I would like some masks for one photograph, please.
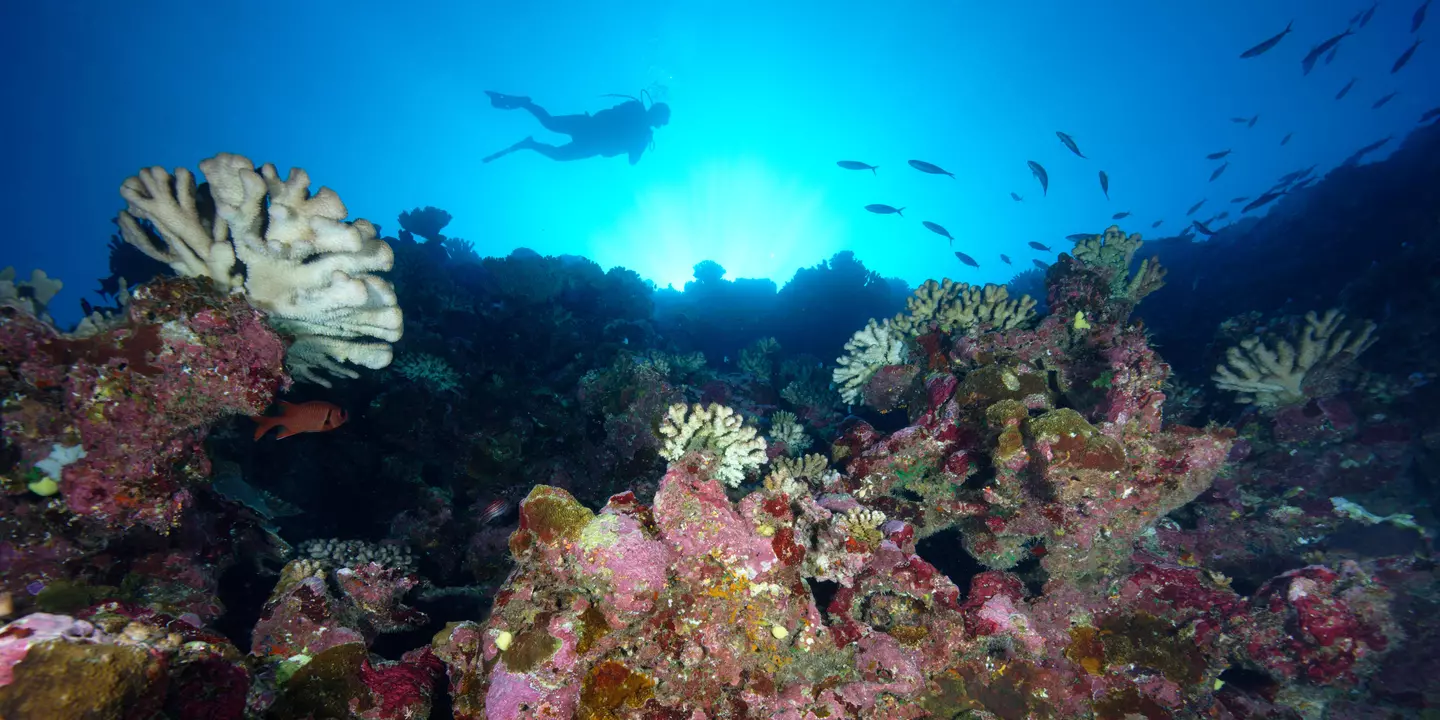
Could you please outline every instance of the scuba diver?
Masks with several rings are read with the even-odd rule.
[[[631,165],[636,164],[645,150],[653,144],[653,129],[669,124],[670,110],[666,103],[654,103],[647,109],[642,101],[634,98],[598,113],[554,116],[526,97],[486,91],[493,107],[501,109],[523,109],[529,112],[549,131],[571,136],[571,142],[559,146],[538,142],[529,136],[509,147],[484,158],[485,164],[518,150],[533,150],[553,160],[567,161],[598,156],[611,157],[627,153]]]

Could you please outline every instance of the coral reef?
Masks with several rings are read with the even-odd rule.
[[[1338,309],[1330,309],[1321,317],[1310,311],[1304,318],[1305,326],[1298,337],[1264,339],[1255,337],[1247,338],[1227,351],[1225,364],[1217,366],[1213,378],[1217,387],[1237,392],[1236,401],[1267,409],[1302,402],[1316,394],[1329,394],[1334,391],[1316,388],[1317,376],[1351,362],[1374,343],[1375,323],[1366,322],[1353,329],[1342,329],[1346,318]]]
[[[391,344],[402,337],[403,318],[392,286],[373,272],[390,270],[394,254],[368,221],[345,222],[348,212],[335,192],[326,187],[311,196],[309,175],[297,167],[283,181],[272,163],[262,166],[257,173],[249,158],[223,153],[199,163],[207,182],[198,188],[189,169],[178,168],[173,175],[159,167],[147,168],[124,182],[120,190],[129,207],[118,218],[123,239],[182,276],[209,278],[220,291],[241,290],[252,305],[266,312],[275,329],[294,338],[287,350],[287,369],[298,378],[329,386],[320,373],[352,378],[358,375],[343,362],[379,369],[391,363]]]
[[[837,360],[838,367],[833,371],[834,382],[839,386],[840,395],[845,402],[853,404],[860,399],[863,387],[882,367],[904,363],[905,354],[904,345],[898,331],[892,327],[891,321],[876,323],[873,319],[844,345],[846,354]]]
[[[687,406],[678,402],[669,408],[658,432],[665,439],[660,455],[673,463],[689,453],[699,452],[707,456],[706,464],[714,464],[716,477],[732,487],[741,484],[748,472],[767,462],[765,438],[759,436],[755,428],[744,423],[744,418],[728,407],[716,404]]]

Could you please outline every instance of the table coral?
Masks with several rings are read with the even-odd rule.
[[[272,163],[256,169],[244,156],[222,153],[199,163],[207,183],[197,188],[193,174],[184,167],[170,173],[159,167],[145,168],[122,184],[120,193],[129,205],[117,218],[123,239],[152,258],[167,264],[182,277],[208,277],[220,290],[241,292],[256,307],[265,311],[276,329],[294,338],[287,352],[287,368],[299,378],[327,386],[331,383],[319,373],[352,378],[358,375],[344,363],[379,369],[391,363],[391,343],[400,340],[404,322],[392,285],[373,272],[389,270],[394,262],[393,252],[367,220],[346,221],[348,210],[335,192],[326,187],[311,196],[309,174],[297,167],[283,180]]]

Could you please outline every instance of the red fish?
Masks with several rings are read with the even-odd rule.
[[[281,414],[277,416],[256,416],[252,418],[257,424],[254,437],[257,441],[271,429],[277,427],[283,428],[276,439],[281,439],[301,433],[330,431],[339,427],[345,423],[348,417],[345,411],[332,403],[324,401],[312,401],[296,404],[281,401]]]

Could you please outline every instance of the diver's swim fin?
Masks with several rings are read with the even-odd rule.
[[[492,91],[484,91],[490,99],[492,107],[503,109],[515,109],[521,107],[530,102],[530,97],[508,95]]]
[[[482,163],[487,164],[499,158],[524,148],[529,144],[533,142],[533,137],[528,137],[523,140],[516,143],[509,147],[494,153],[482,159]]]

